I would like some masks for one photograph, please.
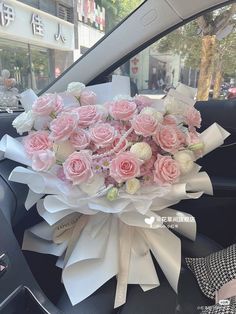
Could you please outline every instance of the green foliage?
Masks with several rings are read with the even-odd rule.
[[[183,26],[169,34],[156,43],[152,44],[152,49],[162,53],[167,53],[180,54],[185,67],[199,70],[201,61],[201,55],[202,37],[208,34],[213,35],[220,30],[220,26],[235,22],[235,19],[232,19],[233,13],[236,5],[232,5],[230,6],[226,6],[220,9],[207,13],[203,16]],[[214,61],[215,69],[220,65],[223,72],[224,73],[229,76],[235,76],[236,62],[236,35],[234,31],[224,39],[217,42]],[[106,8],[106,31],[110,31],[121,21],[125,18],[143,2],[142,0],[96,0],[97,3]]]
[[[97,2],[97,3],[105,8],[106,12],[106,32],[111,30],[120,22],[125,18],[143,2],[143,0],[100,0],[95,2]]]
[[[213,34],[216,34],[216,30],[220,30],[218,26],[225,20],[225,16],[231,7],[230,6],[208,13],[204,15],[205,27],[206,28],[203,32],[199,26],[199,20],[195,20],[172,32],[153,45],[157,51],[162,53],[169,52],[180,54],[186,68],[199,69],[201,60],[201,50],[203,33],[207,34],[207,28],[210,35],[214,28]],[[215,51],[214,66],[215,69],[220,67],[223,73],[229,76],[235,76],[236,62],[236,34],[234,30],[233,32],[223,39],[217,42]],[[229,22],[236,24],[234,19]]]
[[[180,54],[184,62],[187,67],[195,68],[199,68],[200,63],[201,47],[201,38],[199,35],[199,29],[195,20],[182,27],[172,32],[163,38],[158,42],[154,46],[157,51],[163,53],[167,52],[171,52],[176,54]]]
[[[219,56],[219,62],[221,66],[221,69],[225,76],[231,77],[235,77],[236,73],[236,32],[233,32],[223,40],[219,42],[218,43],[217,48],[217,52]]]
[[[117,17],[118,21],[120,21],[124,19],[126,17],[134,10],[144,1],[140,0],[112,0],[114,1],[116,6],[117,6]]]

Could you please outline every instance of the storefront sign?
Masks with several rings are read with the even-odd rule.
[[[62,30],[62,25],[60,24],[58,24],[58,31],[56,35],[55,33],[55,39],[56,41],[60,41],[61,40],[64,44],[66,41],[66,37],[63,35]]]
[[[102,31],[104,31],[105,27],[105,9],[96,4],[94,0],[78,0],[78,17],[79,21],[83,22],[90,25],[94,26]]]
[[[41,18],[38,14],[34,14],[33,12],[32,16],[31,25],[32,23],[33,34],[39,36],[44,37],[45,33],[44,26],[43,22]]]
[[[14,22],[15,16],[14,8],[12,6],[8,5],[5,3],[0,3],[0,25],[4,27],[6,27],[12,22]]]
[[[25,42],[55,49],[74,50],[74,25],[68,22],[38,10],[14,0],[7,0],[0,3],[0,36],[7,36],[7,38]]]

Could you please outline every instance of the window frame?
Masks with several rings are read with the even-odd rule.
[[[153,37],[131,51],[109,66],[103,71],[97,75],[92,79],[86,83],[87,86],[102,83],[107,81],[107,77],[116,69],[123,64],[149,46],[158,40],[159,40],[171,32],[188,23],[205,13],[210,12],[217,9],[231,4],[235,2],[236,0],[228,0],[221,3],[212,6],[189,17],[174,25],[162,32]],[[62,73],[62,75],[52,82],[44,89],[38,94],[39,96],[43,94],[56,84],[59,80],[63,80],[63,77],[73,68],[77,66],[80,62],[86,58],[89,53],[90,53],[106,39],[115,31],[127,20],[149,0],[145,0],[133,11],[123,20],[119,23],[110,31],[106,34],[97,42],[83,55]]]
[[[167,30],[155,36],[141,45],[136,48],[123,57],[122,58],[111,65],[104,71],[97,76],[87,84],[88,86],[97,84],[103,82],[104,82],[104,78],[108,77],[112,72],[134,57],[136,55],[144,50],[170,33],[194,20],[204,14],[215,10],[225,6],[227,6],[235,2],[236,2],[236,0],[231,0],[214,6],[198,13],[197,14],[192,16],[173,26]]]

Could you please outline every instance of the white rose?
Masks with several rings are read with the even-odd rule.
[[[56,158],[57,161],[64,162],[75,150],[74,146],[68,141],[66,141],[59,144],[54,144],[53,147],[53,151],[55,152]]]
[[[67,91],[73,95],[73,96],[78,97],[79,97],[82,91],[85,87],[85,85],[83,83],[79,82],[72,82],[68,85],[67,90]]]
[[[158,123],[161,123],[163,120],[163,114],[154,108],[150,107],[146,107],[142,109],[141,114],[145,114],[150,115],[156,119]]]
[[[132,195],[136,193],[140,188],[141,186],[140,181],[136,178],[132,178],[134,179],[128,179],[130,180],[126,181],[126,191],[127,193]]]
[[[144,142],[140,142],[131,146],[130,152],[131,152],[140,159],[144,161],[147,161],[151,159],[152,155],[152,150],[149,144],[148,144]]]
[[[34,115],[32,112],[32,110],[29,110],[31,111],[21,113],[20,115],[16,117],[12,123],[13,127],[16,128],[17,133],[21,135],[26,132],[28,132],[32,129],[35,119]]]
[[[194,167],[195,163],[194,162],[195,158],[193,152],[189,150],[182,150],[184,151],[180,151],[174,154],[174,158],[177,162],[179,165],[181,173],[182,174],[184,175],[190,172],[191,172]]]

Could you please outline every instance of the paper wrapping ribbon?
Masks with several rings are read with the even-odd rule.
[[[0,143],[0,160],[4,158],[6,158],[20,163],[29,166],[33,165],[32,164],[32,160],[27,155],[23,146],[20,142],[19,140],[15,139],[8,135],[4,135],[1,140]]]
[[[125,303],[126,297],[127,284],[140,284],[144,291],[160,286],[150,253],[151,250],[171,285],[176,292],[181,263],[180,259],[181,253],[180,239],[176,236],[163,225],[157,225],[151,228],[143,221],[142,227],[132,226],[132,218],[125,218],[129,225],[121,222],[117,215],[100,213],[90,216],[81,215],[74,213],[52,226],[50,226],[45,222],[39,224],[29,229],[25,232],[23,244],[23,249],[59,256],[58,265],[63,268],[62,275],[62,280],[69,297],[73,305],[77,304],[86,298],[94,292],[108,280],[117,275],[117,287],[115,303],[115,308]],[[59,235],[55,242],[55,234]]]
[[[119,227],[120,227],[119,246],[120,244],[119,257],[119,271],[117,275],[117,285],[114,308],[120,307],[122,305],[126,302],[127,287],[128,283],[129,271],[131,253],[131,249],[134,238],[134,228],[124,224],[125,223],[120,222]]]

